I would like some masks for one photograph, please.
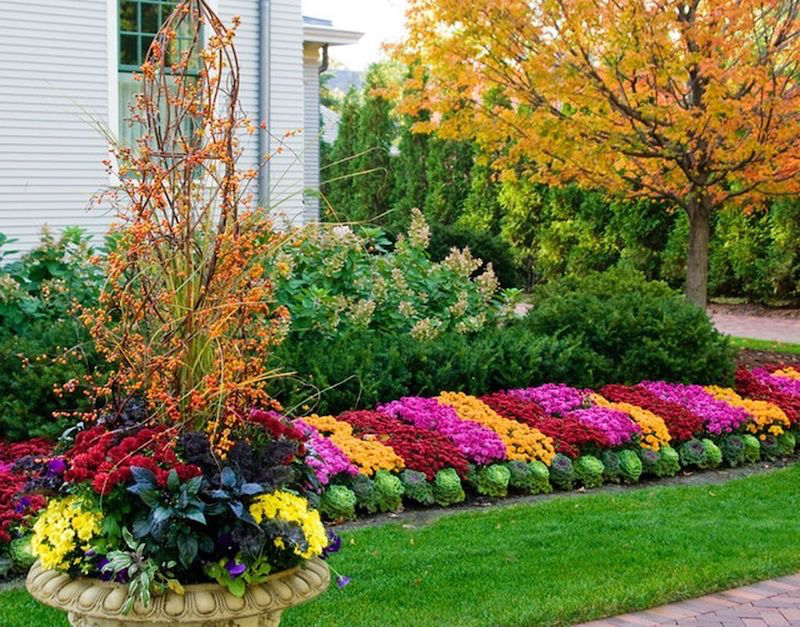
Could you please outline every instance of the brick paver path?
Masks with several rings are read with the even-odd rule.
[[[723,333],[740,337],[792,343],[800,343],[800,318],[783,318],[721,313],[713,313],[711,316],[717,329]]]
[[[752,627],[800,625],[800,574],[797,574],[674,604],[659,607],[635,614],[628,614],[584,624],[585,627],[621,627],[667,625],[706,627]]]

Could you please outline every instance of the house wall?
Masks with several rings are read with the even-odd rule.
[[[304,92],[304,151],[305,155],[304,164],[304,183],[306,188],[304,196],[304,222],[309,223],[319,220],[320,200],[318,194],[320,179],[320,98],[319,63],[320,45],[313,43],[304,43],[304,66],[303,70]]]
[[[108,211],[96,208],[87,211],[91,196],[110,182],[101,162],[108,156],[106,140],[97,125],[107,124],[110,104],[108,60],[109,32],[106,0],[4,0],[0,22],[0,232],[19,240],[12,248],[26,249],[38,243],[43,224],[57,231],[67,226],[80,225],[96,236],[99,244],[111,218]]]
[[[272,155],[270,161],[270,207],[278,222],[293,225],[302,224],[304,219],[303,204],[304,174],[303,166],[304,150],[303,128],[304,124],[303,53],[303,42],[301,0],[271,0],[270,82],[269,127]]]
[[[108,156],[108,143],[99,127],[118,132],[117,92],[117,0],[5,0],[0,21],[0,232],[18,240],[12,248],[25,250],[37,245],[44,224],[56,231],[75,225],[85,228],[99,245],[114,215],[107,206],[88,209],[92,196],[112,183],[102,163]],[[304,149],[302,130],[304,123],[303,54],[301,0],[271,0],[270,96],[268,125],[273,137],[270,149],[282,151],[270,161],[270,207],[291,223],[303,223]],[[243,18],[235,40],[242,70],[241,106],[257,126],[260,120],[258,106],[259,77],[259,0],[212,0],[211,5],[227,23],[235,14]],[[259,159],[257,133],[243,138],[242,168],[257,168]],[[254,198],[258,196],[257,186],[253,183]]]

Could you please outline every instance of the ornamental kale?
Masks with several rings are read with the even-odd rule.
[[[603,479],[604,467],[602,463],[598,458],[589,455],[585,455],[578,458],[574,464],[575,475],[582,485],[588,489],[599,487],[603,484]]]
[[[604,466],[604,480],[615,483],[620,483],[622,477],[622,473],[620,467],[620,462],[619,455],[616,451],[608,450],[604,450],[602,456],[602,462]]]
[[[405,495],[412,500],[422,505],[434,505],[433,489],[431,484],[427,479],[424,473],[415,470],[405,469],[400,474],[400,479],[403,485]]]
[[[794,453],[796,446],[796,439],[795,434],[790,431],[784,431],[777,439],[779,455],[784,456],[789,456]]]
[[[656,467],[656,475],[659,477],[672,477],[678,474],[681,468],[679,455],[676,450],[669,446],[662,446],[659,452],[660,459]]]
[[[549,493],[553,491],[549,481],[549,471],[546,465],[540,461],[536,460],[531,462],[511,461],[506,464],[510,472],[509,487],[530,494]]]
[[[735,434],[731,434],[721,438],[720,447],[724,460],[729,466],[734,467],[738,466],[745,462],[745,445],[742,436]]]
[[[498,464],[476,468],[471,468],[467,477],[470,483],[476,490],[480,494],[497,498],[506,496],[511,474],[510,470],[504,465]]]
[[[679,451],[681,463],[684,467],[691,467],[702,468],[706,467],[706,450],[703,442],[693,437],[682,445]]]
[[[438,471],[433,483],[433,492],[434,498],[437,504],[444,507],[461,502],[465,499],[465,494],[459,477],[453,468],[449,468]]]
[[[706,467],[711,468],[717,468],[722,462],[722,453],[720,449],[712,440],[706,438],[702,440],[705,451],[705,457]]]
[[[758,439],[750,434],[742,434],[742,440],[745,446],[745,459],[747,463],[755,463],[759,461],[761,456],[761,447]]]
[[[344,485],[331,485],[325,491],[322,496],[320,504],[320,509],[322,513],[327,519],[338,522],[346,520],[351,520],[355,518],[355,509],[357,501],[356,494]]]
[[[575,474],[572,461],[569,457],[558,453],[553,460],[550,469],[550,478],[554,486],[562,490],[572,490],[575,479]]]
[[[624,450],[619,453],[620,470],[622,479],[626,482],[630,483],[634,483],[638,481],[642,472],[642,463],[637,454],[631,450]]]

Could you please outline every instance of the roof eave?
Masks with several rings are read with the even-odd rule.
[[[304,43],[312,43],[332,45],[346,45],[358,43],[364,34],[360,32],[337,29],[329,27],[308,24],[303,26],[303,39]]]

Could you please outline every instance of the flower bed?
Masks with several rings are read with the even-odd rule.
[[[394,511],[406,504],[447,505],[461,501],[470,493],[498,497],[510,493],[533,493],[579,487],[592,488],[608,481],[633,483],[641,478],[671,476],[683,469],[697,469],[774,459],[795,452],[800,400],[795,372],[778,366],[737,373],[737,390],[649,381],[635,386],[607,385],[598,392],[554,385],[498,392],[478,398],[457,392],[445,392],[435,398],[407,397],[381,405],[373,411],[349,411],[337,416],[306,416],[290,422],[274,411],[253,412],[249,420],[286,446],[280,451],[303,453],[316,481],[306,484],[306,494],[328,520],[350,519],[360,512]],[[133,482],[132,466],[151,471],[154,485],[167,484],[172,470],[182,483],[202,474],[207,441],[198,449],[189,434],[175,448],[159,429],[126,435],[97,426],[80,433],[65,457],[47,458],[51,447],[40,439],[0,448],[0,544],[26,535],[45,499],[21,494],[25,488],[35,488],[55,472],[87,484],[97,495],[111,493],[115,485]],[[69,504],[75,534],[91,535],[94,523],[88,515],[81,517],[80,505],[54,501],[50,520]],[[245,463],[239,451],[234,453],[237,464]]]

